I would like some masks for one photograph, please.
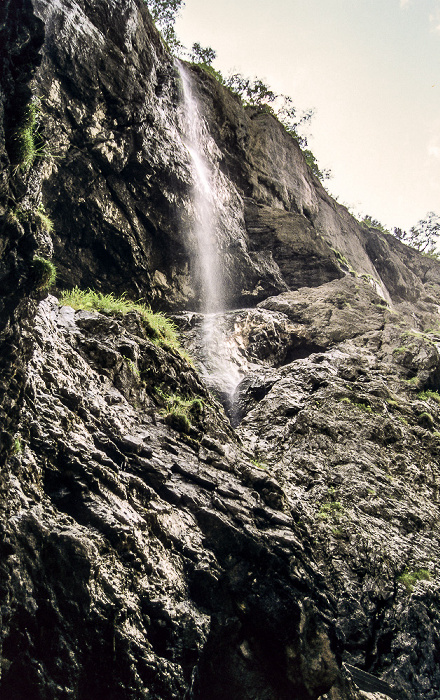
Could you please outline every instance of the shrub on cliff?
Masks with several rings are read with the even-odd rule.
[[[177,52],[183,48],[175,32],[174,26],[179,10],[185,5],[184,0],[144,0],[157,27],[160,31],[165,41],[173,52]]]
[[[438,244],[440,236],[440,216],[431,211],[427,213],[426,218],[421,220],[407,232],[399,228],[394,228],[393,232],[396,237],[404,243],[418,250],[423,254],[435,258],[439,258],[440,254],[438,250]]]

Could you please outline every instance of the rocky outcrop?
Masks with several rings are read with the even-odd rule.
[[[434,335],[416,333],[370,296],[370,314],[349,284],[340,300],[342,308],[330,317],[325,313],[329,298],[322,293],[317,306],[309,289],[310,307],[300,303],[306,289],[264,302],[263,306],[282,311],[299,325],[297,332],[309,340],[312,353],[282,367],[249,373],[239,388],[242,419],[238,432],[291,498],[301,504],[302,519],[314,533],[318,557],[327,574],[326,579],[338,601],[337,628],[344,641],[345,659],[359,668],[366,668],[399,688],[398,698],[406,691],[411,698],[436,697],[437,689],[436,653],[439,647],[439,628],[434,611],[438,605],[437,563],[439,542],[438,523],[438,393],[421,390],[439,387],[439,357]],[[364,323],[356,322],[356,333],[349,320],[360,312]],[[322,349],[318,353],[314,346],[318,339]]]
[[[440,263],[411,250],[388,234],[362,228],[345,209],[333,201],[307,167],[299,147],[272,115],[248,107],[199,67],[189,67],[205,122],[206,151],[211,159],[228,311],[218,319],[227,340],[221,350],[242,377],[227,416],[197,370],[201,349],[200,289],[194,275],[192,172],[185,140],[181,85],[175,65],[149,17],[145,4],[137,0],[5,1],[1,7],[0,192],[0,390],[0,502],[1,696],[8,700],[175,699],[358,700],[373,693],[413,700],[435,700],[440,694],[438,473]],[[59,271],[56,292],[77,285],[146,301],[156,309],[172,310],[194,364],[172,346],[156,343],[138,313],[109,315],[62,306],[43,287],[50,257]]]
[[[8,573],[6,588],[9,604],[3,619],[3,697],[104,697],[184,697],[192,687],[191,697],[252,697],[258,687],[263,697],[317,697],[338,679],[337,644],[329,629],[333,603],[326,595],[327,586],[311,560],[312,544],[279,486],[265,470],[255,466],[232,433],[228,423],[187,362],[158,348],[147,338],[136,314],[116,320],[98,314],[59,307],[51,296],[40,307],[31,332],[35,341],[18,432],[19,444],[9,462],[9,494],[11,509],[7,536],[3,543]],[[179,392],[197,398],[201,405],[190,429],[182,434],[174,429],[161,400],[163,393]]]

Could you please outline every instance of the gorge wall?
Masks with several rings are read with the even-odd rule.
[[[440,696],[439,515],[440,264],[379,231],[366,229],[330,197],[307,167],[300,149],[274,117],[243,104],[200,67],[187,67],[210,138],[205,147],[216,175],[217,222],[226,308],[221,320],[227,352],[240,374],[231,422],[195,367],[173,348],[155,343],[137,312],[114,316],[58,305],[59,293],[76,285],[149,303],[154,310],[172,313],[186,348],[199,357],[202,295],[195,271],[193,176],[185,136],[183,88],[173,60],[152,23],[144,2],[133,0],[4,0],[0,10],[0,281],[0,523],[1,697],[7,700],[123,700],[187,698],[195,700],[355,700],[384,697],[435,700]],[[39,149],[25,168],[18,130],[26,124],[32,103],[35,107],[34,141]],[[51,258],[58,271],[57,286],[47,294],[34,257]],[[170,395],[190,406],[187,422],[178,421],[169,409]]]

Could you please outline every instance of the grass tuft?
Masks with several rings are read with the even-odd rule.
[[[40,226],[43,230],[49,234],[53,232],[54,226],[53,222],[46,212],[42,203],[35,209],[24,209],[18,208],[14,210],[10,210],[9,215],[11,221],[14,222],[21,221],[19,222],[33,221]]]
[[[418,394],[417,398],[421,400],[427,400],[431,399],[437,403],[440,404],[440,395],[437,391],[427,390]]]
[[[20,437],[16,437],[14,440],[13,447],[13,454],[18,454],[22,453],[23,449],[22,443]]]
[[[166,422],[180,432],[189,433],[193,425],[193,420],[198,418],[202,415],[204,407],[204,403],[202,399],[198,397],[190,398],[186,398],[178,394],[167,394],[157,387],[156,393],[160,400],[164,405],[163,413]]]
[[[252,459],[250,460],[251,464],[252,464],[259,469],[267,470],[267,465],[263,462],[257,459]]]
[[[15,144],[17,167],[26,173],[32,166],[35,160],[43,152],[43,146],[37,146],[39,117],[41,110],[40,101],[34,98],[26,107],[23,118],[20,125],[15,132]]]
[[[71,306],[76,310],[82,310],[97,311],[109,315],[125,315],[131,312],[136,312],[140,315],[144,327],[151,340],[158,345],[178,352],[185,359],[191,363],[189,356],[181,346],[175,324],[161,313],[152,311],[150,307],[141,302],[133,302],[127,299],[124,295],[117,297],[112,294],[105,294],[89,289],[84,291],[76,287],[69,291],[63,291],[60,296],[60,304]]]
[[[422,580],[431,580],[432,576],[428,570],[424,569],[421,569],[416,571],[405,570],[404,573],[397,578],[397,581],[403,584],[408,592],[411,593],[413,590],[416,583]]]
[[[318,513],[318,519],[325,520],[329,518],[332,518],[337,520],[343,515],[344,509],[340,501],[332,501],[330,502],[326,502],[322,504]]]
[[[418,422],[421,426],[426,428],[430,430],[434,427],[435,423],[433,416],[428,412],[423,412],[419,414],[418,418]]]
[[[54,285],[57,273],[55,265],[51,261],[35,255],[32,262],[32,274],[36,289],[40,290],[43,289],[47,289]]]
[[[48,215],[45,210],[43,204],[40,204],[36,210],[35,210],[34,214],[36,221],[40,224],[41,228],[49,234],[53,232],[54,226],[53,222]]]

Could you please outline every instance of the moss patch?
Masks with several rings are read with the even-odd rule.
[[[156,394],[160,401],[164,406],[162,413],[167,423],[180,432],[185,433],[189,433],[193,427],[193,421],[200,418],[204,409],[204,401],[199,397],[188,398],[175,393],[173,394],[167,394],[160,389],[156,389]]]
[[[439,393],[435,391],[428,390],[423,392],[419,393],[417,398],[421,400],[428,400],[430,399],[434,401],[438,404],[440,404],[440,395]]]
[[[405,572],[397,578],[397,581],[403,584],[408,592],[411,593],[418,582],[424,580],[432,580],[432,575],[428,570],[424,569],[420,569],[415,571],[405,570]]]
[[[57,273],[55,265],[50,261],[41,257],[37,256],[33,259],[31,267],[32,276],[36,289],[40,290],[50,288],[55,282]]]

